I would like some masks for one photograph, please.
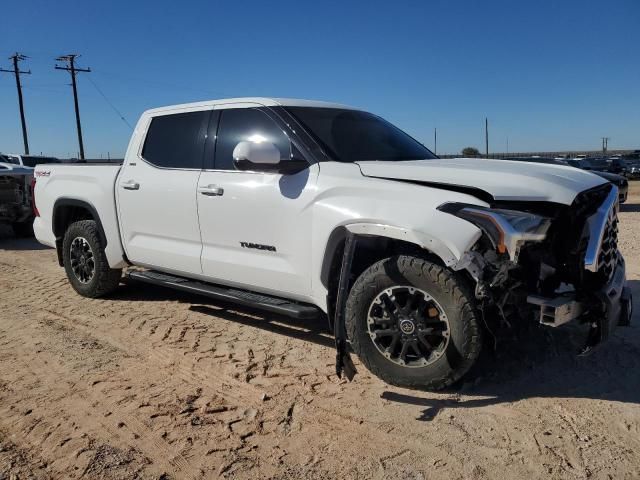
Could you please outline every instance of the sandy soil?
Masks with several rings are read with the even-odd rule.
[[[30,241],[14,240],[6,229],[0,231],[0,479],[127,479],[274,478],[481,479],[485,478],[614,479],[640,478],[640,316],[636,314],[633,328],[619,329],[613,339],[588,358],[576,358],[565,332],[548,332],[544,337],[506,346],[501,355],[486,359],[485,371],[453,390],[438,394],[392,388],[373,377],[358,363],[357,379],[349,384],[335,378],[333,344],[322,323],[300,324],[285,318],[252,313],[167,290],[136,284],[125,285],[109,300],[87,300],[76,295],[68,285],[52,251]],[[621,215],[622,249],[627,259],[628,276],[636,298],[640,300],[640,181]]]

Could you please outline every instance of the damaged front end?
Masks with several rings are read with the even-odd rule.
[[[496,312],[503,325],[511,326],[523,318],[533,318],[546,326],[555,327],[576,321],[590,325],[587,341],[580,353],[586,354],[608,337],[615,327],[629,325],[632,305],[630,291],[626,285],[624,260],[617,247],[617,232],[618,192],[615,186],[608,184],[580,193],[570,206],[532,202],[492,202],[491,208],[457,203],[446,203],[438,209],[472,222],[482,230],[483,235],[476,245],[452,268],[467,271],[476,282],[476,297],[483,313]]]

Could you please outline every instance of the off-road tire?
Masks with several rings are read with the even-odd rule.
[[[440,390],[450,386],[468,372],[479,357],[482,343],[482,333],[474,302],[474,297],[464,280],[448,269],[421,258],[401,255],[382,260],[372,265],[359,276],[351,289],[346,306],[346,324],[347,332],[352,348],[366,367],[374,374],[389,384],[409,388]],[[367,317],[371,303],[378,294],[386,289],[400,285],[411,286],[429,293],[443,308],[448,319],[450,332],[449,340],[442,355],[432,363],[425,366],[409,367],[399,365],[386,358],[376,347],[368,332]]]
[[[93,220],[81,220],[70,225],[65,233],[63,241],[63,263],[69,281],[76,292],[85,297],[96,298],[104,296],[112,292],[118,287],[122,271],[121,269],[111,269],[107,261],[104,251],[104,247],[101,243],[96,222]],[[86,240],[92,251],[95,268],[91,280],[86,283],[82,283],[76,276],[73,271],[71,264],[71,244],[75,238],[82,238]]]
[[[33,225],[33,219],[22,222],[17,222],[12,224],[11,226],[15,236],[19,238],[29,238],[34,236]]]

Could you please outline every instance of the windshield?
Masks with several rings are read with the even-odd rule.
[[[332,108],[300,107],[285,107],[287,111],[299,121],[334,160],[342,162],[353,162],[369,160],[392,161],[432,159],[438,158],[425,147],[414,139],[393,125],[379,117],[367,112],[346,109]]]

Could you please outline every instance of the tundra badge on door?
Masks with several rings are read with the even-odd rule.
[[[264,250],[273,252],[277,251],[275,246],[260,244],[248,242],[240,242],[240,245],[244,248],[249,248],[253,249]]]

